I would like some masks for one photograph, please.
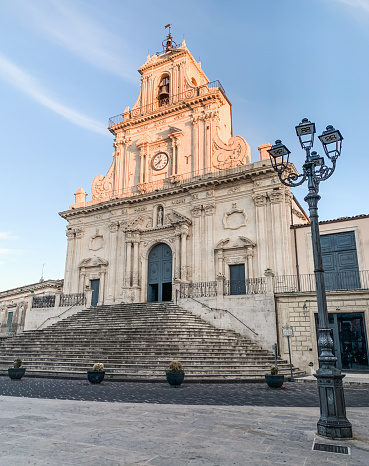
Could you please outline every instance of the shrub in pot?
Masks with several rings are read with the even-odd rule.
[[[95,384],[101,383],[103,381],[105,374],[104,368],[104,364],[102,363],[95,363],[93,366],[92,371],[88,371],[87,373],[87,377],[90,383]]]
[[[183,367],[181,362],[179,361],[174,360],[169,364],[169,368],[166,372],[166,375],[168,383],[175,388],[180,386],[182,383],[184,379],[184,372]]]
[[[16,358],[13,364],[14,367],[8,369],[8,373],[9,377],[13,380],[19,380],[24,376],[26,369],[21,367],[22,365],[22,361],[20,358]]]
[[[272,365],[270,370],[270,374],[266,374],[265,377],[266,382],[270,388],[278,388],[282,387],[284,380],[284,375],[279,375],[278,372],[278,368],[276,365]]]

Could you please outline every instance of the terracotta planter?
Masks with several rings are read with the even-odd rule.
[[[95,371],[88,371],[87,373],[87,377],[90,383],[93,384],[98,384],[102,382],[104,378],[105,372],[106,371],[99,371],[101,372]]]
[[[8,374],[11,379],[14,380],[19,380],[24,376],[26,369],[27,368],[9,368],[8,370]]]
[[[179,387],[182,383],[184,379],[184,373],[166,373],[167,380],[170,385],[174,387]]]
[[[266,374],[265,377],[266,382],[270,388],[279,388],[283,385],[284,381],[284,375],[276,375]]]

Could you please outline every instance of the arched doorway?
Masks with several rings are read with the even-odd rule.
[[[148,302],[159,301],[170,301],[172,298],[172,253],[171,249],[167,244],[159,243],[150,252],[148,260]]]

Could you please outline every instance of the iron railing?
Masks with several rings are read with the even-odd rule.
[[[256,335],[258,335],[259,334],[252,329],[246,324],[237,317],[230,311],[226,309],[213,308],[207,304],[197,300],[196,298],[190,295],[189,291],[188,284],[181,284],[180,290],[176,289],[176,305],[178,301],[178,293],[177,293],[179,290],[179,296],[181,298],[187,298],[191,299],[199,304],[204,307],[212,311],[219,311],[228,313],[249,330]],[[197,287],[196,290],[204,290],[204,288],[202,287]],[[207,283],[216,284],[216,282],[201,282],[203,283]],[[196,296],[199,297],[207,297],[205,296]],[[217,292],[213,290],[215,293]],[[215,295],[212,296],[216,296],[216,293]]]
[[[325,285],[326,291],[352,290],[359,289],[369,289],[369,271],[360,271],[355,270],[351,271],[331,272],[324,272]],[[316,291],[315,274],[299,274],[301,275],[276,276],[273,278],[274,286],[274,292],[277,293],[312,292]]]
[[[263,277],[259,278],[252,278],[244,280],[224,280],[224,296],[235,295],[240,295],[261,294],[266,293],[266,278]]]
[[[60,299],[60,307],[69,306],[81,305],[85,305],[86,303],[86,297],[85,293],[75,293],[71,294],[61,294]]]
[[[44,295],[42,296],[34,296],[32,302],[32,308],[51,308],[55,306],[55,295]]]
[[[198,87],[191,88],[181,93],[175,95],[171,95],[164,101],[156,101],[146,105],[132,109],[128,112],[111,117],[108,124],[109,128],[124,121],[152,113],[159,109],[168,107],[193,98],[207,94],[216,89],[220,89],[225,96],[225,91],[220,82],[217,80]]]
[[[180,293],[181,297],[191,298],[200,297],[212,297],[217,296],[217,281],[211,281],[209,282],[201,282],[185,284],[183,283],[180,284]]]

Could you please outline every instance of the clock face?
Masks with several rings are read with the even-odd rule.
[[[167,154],[162,152],[155,155],[152,161],[152,165],[153,169],[157,170],[161,170],[166,167],[167,164],[169,159]]]

